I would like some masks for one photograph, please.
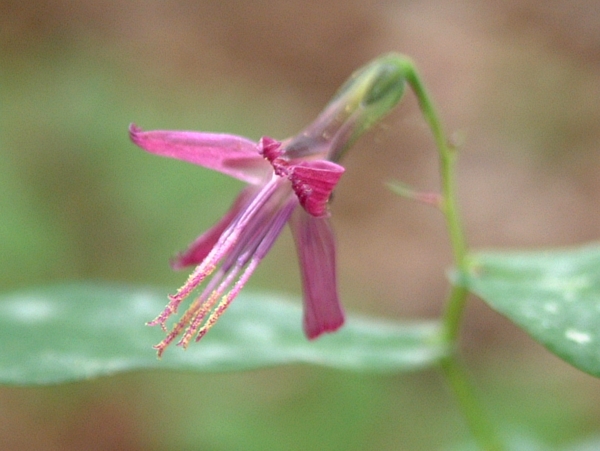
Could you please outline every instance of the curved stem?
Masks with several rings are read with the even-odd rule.
[[[466,270],[467,246],[458,210],[455,177],[456,149],[448,143],[441,122],[431,99],[420,78],[413,62],[409,59],[405,59],[403,64],[406,80],[416,95],[421,110],[432,132],[440,159],[440,169],[442,198],[441,209],[445,218],[452,248],[455,267],[459,274]],[[500,451],[505,449],[493,424],[479,401],[464,369],[454,351],[442,360],[441,369],[456,397],[475,440],[484,451]],[[442,322],[442,332],[441,339],[453,349],[456,349],[461,322],[468,294],[468,289],[459,283],[454,283],[447,299]]]
[[[416,70],[414,63],[407,58],[404,63],[405,74],[407,81],[413,90],[418,100],[420,108],[431,130],[439,154],[440,162],[441,185],[443,197],[442,210],[444,214],[449,231],[456,266],[461,269],[467,252],[467,248],[461,224],[456,201],[456,193],[454,175],[454,169],[456,158],[456,149],[448,144],[439,118],[432,101]]]
[[[431,99],[416,70],[414,63],[407,59],[404,66],[407,80],[416,95],[421,110],[432,132],[439,153],[442,197],[442,211],[445,217],[451,243],[454,259],[454,263],[457,271],[462,272],[466,269],[467,246],[458,210],[455,177],[455,166],[457,154],[456,149],[448,144],[441,122]],[[466,302],[468,293],[466,289],[458,285],[454,285],[447,301],[443,321],[443,337],[446,342],[453,343],[457,339],[460,323]]]

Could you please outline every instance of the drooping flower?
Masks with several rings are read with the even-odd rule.
[[[264,136],[256,143],[243,137],[221,134],[186,131],[143,131],[135,125],[130,125],[130,136],[133,142],[148,152],[182,160],[224,173],[248,183],[223,218],[193,242],[190,247],[172,262],[175,269],[197,265],[183,286],[173,295],[163,311],[148,325],[160,325],[165,331],[168,318],[177,311],[180,304],[208,278],[207,284],[156,348],[160,356],[171,342],[180,336],[179,344],[186,348],[191,340],[203,337],[233,301],[280,234],[285,224],[290,224],[297,248],[302,276],[304,304],[304,330],[309,340],[336,330],[344,323],[344,314],[338,297],[334,237],[329,220],[328,201],[344,170],[337,162],[345,150],[365,131],[391,110],[402,96],[405,85],[400,55],[390,54],[379,58],[356,72],[339,91],[316,120],[297,136],[281,141]]]

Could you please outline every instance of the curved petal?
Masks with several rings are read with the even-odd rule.
[[[178,159],[212,169],[252,184],[259,184],[271,170],[270,166],[258,152],[256,143],[242,137],[228,134],[208,133],[185,131],[165,131],[161,130],[149,131],[144,131],[132,123],[129,129],[131,140],[140,147],[149,152],[159,155]]]
[[[303,208],[311,215],[317,217],[323,217],[328,215],[327,208],[327,203],[333,190],[341,177],[345,169],[341,166],[332,162],[320,160],[302,162],[290,167],[290,173],[289,177],[292,183],[292,186]]]
[[[188,266],[200,264],[206,257],[217,242],[221,235],[243,208],[248,200],[255,191],[250,186],[241,192],[225,215],[214,225],[200,236],[183,252],[177,255],[171,262],[171,268],[178,270]]]
[[[339,300],[337,287],[336,272],[335,245],[333,232],[328,218],[314,218],[301,209],[296,209],[289,223],[293,233],[297,248],[302,276],[304,300],[304,330],[307,337],[312,340],[324,333],[333,332],[344,324],[344,313]]]

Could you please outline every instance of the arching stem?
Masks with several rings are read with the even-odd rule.
[[[443,315],[441,339],[453,351],[441,361],[441,369],[460,406],[472,434],[481,449],[487,451],[501,451],[506,449],[493,423],[480,402],[461,361],[456,353],[461,322],[469,291],[459,282],[454,283],[445,304],[445,310]],[[455,167],[457,156],[457,149],[448,142],[438,115],[431,99],[411,59],[406,58],[402,62],[407,82],[414,92],[418,100],[420,108],[432,132],[439,156],[442,198],[440,208],[444,215],[449,234],[456,271],[460,274],[466,270],[466,259],[468,251],[458,209],[455,178]]]

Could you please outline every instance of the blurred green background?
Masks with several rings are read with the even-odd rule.
[[[600,231],[600,12],[594,0],[514,1],[274,1],[55,0],[26,2],[0,0],[0,291],[60,281],[90,279],[178,287],[187,274],[170,272],[167,260],[224,213],[241,184],[222,176],[181,162],[148,155],[128,142],[127,126],[132,121],[144,128],[191,129],[283,138],[307,125],[351,71],[383,52],[403,52],[415,58],[450,130],[464,141],[459,169],[461,202],[471,243],[477,247],[559,246],[599,239]],[[367,376],[301,366],[225,375],[138,373],[61,386],[41,388],[0,387],[0,450],[432,450],[465,439],[466,429],[439,375]],[[394,178],[429,190],[437,187],[436,154],[413,98],[409,94],[402,106],[358,143],[345,162],[347,169],[332,207],[339,246],[340,286],[348,310],[394,318],[438,315],[447,286],[443,273],[451,260],[441,217],[434,211],[398,198],[387,191],[383,183]],[[555,444],[598,431],[600,398],[598,381],[569,368],[476,299],[470,305],[464,333],[464,352],[492,416],[510,427]],[[286,232],[250,284],[297,295],[300,289],[293,244]]]

